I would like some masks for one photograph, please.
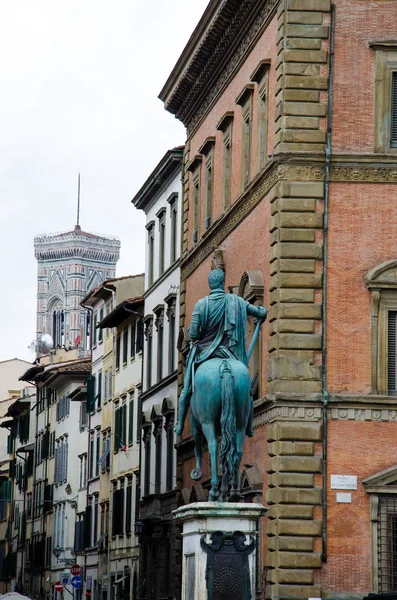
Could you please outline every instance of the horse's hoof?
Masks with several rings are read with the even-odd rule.
[[[212,487],[209,493],[209,497],[210,501],[218,501],[220,494],[219,490],[217,489],[212,489]]]
[[[230,502],[239,502],[241,499],[241,495],[239,491],[234,491],[232,490],[230,494],[229,501]]]
[[[201,468],[196,468],[191,471],[191,478],[196,481],[200,480],[202,476],[202,472]]]
[[[178,424],[174,426],[174,431],[176,435],[181,436],[183,432],[183,426],[182,426]]]

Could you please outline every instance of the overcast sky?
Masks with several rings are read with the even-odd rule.
[[[121,240],[121,256],[117,269],[117,276],[144,271],[144,215],[133,207],[130,201],[167,149],[185,142],[185,128],[164,110],[162,103],[157,97],[209,0],[17,0],[0,0],[0,171],[2,286],[0,297],[0,360],[17,357],[32,361],[34,357],[27,348],[35,337],[36,287],[37,264],[33,254],[33,238],[36,234],[63,231],[73,228],[76,221],[77,173],[81,171],[81,227],[88,231],[119,236]]]

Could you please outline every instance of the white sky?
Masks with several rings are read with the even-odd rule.
[[[27,348],[35,336],[36,292],[36,261],[33,254],[33,237],[37,234],[72,229],[76,222],[77,173],[81,172],[81,225],[84,230],[118,236],[121,240],[121,256],[117,269],[117,276],[144,271],[144,215],[129,202],[167,150],[186,141],[184,127],[164,110],[162,102],[156,98],[209,1],[207,0],[0,0],[0,201],[2,288],[0,296],[0,360],[17,357],[32,361],[34,357]]]

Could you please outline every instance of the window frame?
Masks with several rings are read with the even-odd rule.
[[[374,268],[366,275],[365,280],[368,288],[371,294],[371,393],[376,394],[389,395],[388,386],[388,311],[397,311],[397,260],[392,260],[381,264]]]
[[[251,181],[251,175],[252,167],[251,163],[252,153],[252,141],[253,119],[253,93],[255,87],[253,83],[245,86],[245,87],[237,98],[236,100],[236,104],[241,106],[242,112],[242,141],[241,146],[242,150],[241,163],[241,186],[243,191],[246,189]]]
[[[166,208],[165,206],[160,208],[156,215],[158,219],[159,235],[158,268],[158,276],[161,277],[166,269]]]
[[[392,83],[393,73],[397,71],[397,41],[374,41],[369,44],[375,51],[375,79],[374,102],[374,153],[386,153],[393,154],[397,153],[397,142],[395,146],[391,144],[392,108]]]

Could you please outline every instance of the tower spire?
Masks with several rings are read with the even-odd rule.
[[[78,173],[78,190],[77,209],[77,221],[75,229],[80,230],[80,188],[80,173]]]

